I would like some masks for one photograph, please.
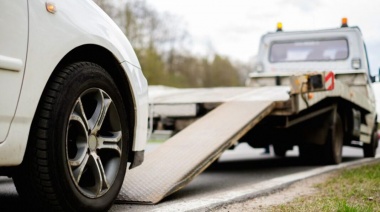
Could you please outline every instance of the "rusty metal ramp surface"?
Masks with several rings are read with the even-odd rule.
[[[273,110],[274,106],[274,101],[231,101],[223,104],[207,114],[168,140],[151,153],[147,154],[144,163],[138,167],[127,171],[123,185],[117,200],[118,203],[130,203],[153,204],[157,203],[165,197],[182,188],[205,169],[227,149],[236,142],[249,130]]]

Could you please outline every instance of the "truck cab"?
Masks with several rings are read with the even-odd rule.
[[[342,28],[323,30],[310,31],[288,32],[279,31],[279,32],[265,34],[261,39],[257,61],[258,61],[254,68],[254,72],[263,72],[267,73],[282,72],[309,71],[334,70],[335,73],[345,72],[349,70],[362,70],[369,71],[365,45],[363,40],[361,30],[357,27],[342,27]]]

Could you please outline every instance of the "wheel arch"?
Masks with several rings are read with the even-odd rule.
[[[377,126],[377,114],[374,114],[373,118],[370,122],[374,121],[373,122],[373,126],[372,123],[368,123],[369,120],[366,119],[366,116],[371,113],[368,112],[351,102],[341,98],[337,98],[335,99],[338,105],[337,111],[341,117],[344,129],[345,138],[344,140],[345,145],[351,145],[351,141],[354,140],[359,140],[360,138],[360,124],[368,124],[375,127]],[[355,111],[357,112],[357,116],[355,115]],[[356,119],[356,124],[354,123],[355,121]],[[355,125],[359,124],[359,126]]]
[[[100,66],[106,70],[111,76],[119,90],[122,96],[124,104],[127,110],[127,115],[132,118],[128,120],[129,141],[133,141],[128,143],[128,161],[133,161],[132,148],[134,140],[135,127],[137,118],[135,108],[136,103],[134,97],[130,81],[129,80],[125,71],[119,63],[124,61],[119,61],[111,52],[102,46],[90,44],[86,44],[75,48],[69,52],[63,57],[55,68],[51,75],[68,65],[76,62],[85,61],[94,63]]]

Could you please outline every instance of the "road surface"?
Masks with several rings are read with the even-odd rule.
[[[184,204],[188,202],[201,201],[207,197],[220,193],[228,191],[237,187],[242,187],[265,182],[271,179],[281,176],[304,172],[314,169],[319,166],[314,166],[306,165],[297,158],[298,152],[297,148],[288,152],[286,158],[278,158],[272,155],[262,155],[263,149],[251,149],[247,144],[242,144],[233,150],[229,150],[224,153],[217,163],[214,164],[183,189],[168,197],[157,205],[143,205],[121,204],[116,204],[109,210],[114,212],[121,211],[158,211]],[[18,196],[11,179],[4,177],[0,177],[0,211],[16,211],[28,209],[28,205],[26,207]],[[362,150],[358,148],[344,147],[343,154],[343,163],[362,159],[363,155]],[[149,145],[148,150],[154,149],[156,145]]]

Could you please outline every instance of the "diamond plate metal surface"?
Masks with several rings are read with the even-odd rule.
[[[142,165],[136,168],[127,171],[123,185],[117,200],[120,203],[129,203],[152,204],[157,203],[165,197],[180,189],[187,184],[196,176],[204,170],[226,150],[248,131],[273,110],[274,106],[274,101],[232,101],[223,104],[207,114],[168,140],[154,151],[146,155],[146,159]]]

